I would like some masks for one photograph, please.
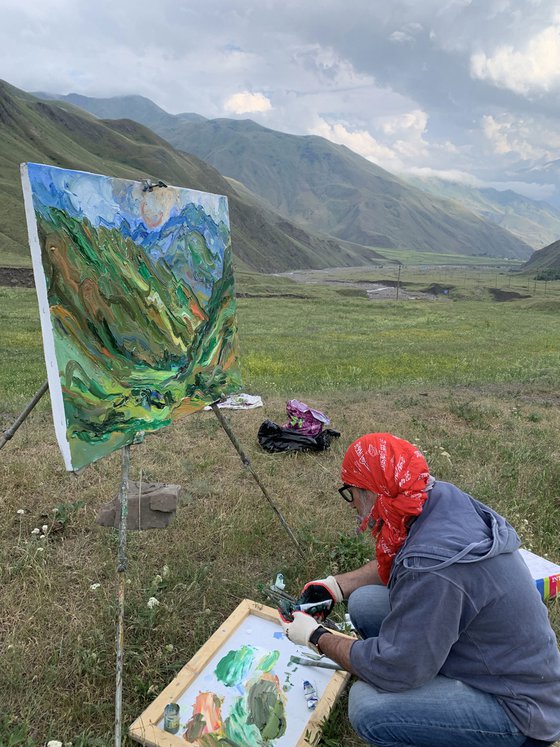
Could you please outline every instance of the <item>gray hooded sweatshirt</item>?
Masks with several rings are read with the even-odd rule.
[[[535,739],[552,741],[560,739],[560,656],[555,636],[548,619],[547,609],[518,550],[520,541],[515,531],[503,517],[451,484],[439,481],[434,484],[421,514],[412,524],[406,541],[394,560],[389,582],[390,612],[383,622],[379,636],[354,643],[350,655],[351,665],[360,678],[382,691],[397,692],[421,686],[438,674],[459,680],[475,688],[493,694],[522,733]]]

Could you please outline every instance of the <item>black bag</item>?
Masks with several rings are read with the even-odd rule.
[[[340,433],[336,430],[328,429],[323,430],[315,437],[303,435],[292,429],[284,428],[277,424],[269,420],[265,420],[261,425],[257,435],[258,441],[262,448],[272,453],[291,451],[321,451],[329,449],[332,439],[340,437]]]

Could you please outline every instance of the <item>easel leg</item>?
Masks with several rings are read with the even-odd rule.
[[[252,467],[251,462],[243,450],[237,438],[233,432],[230,425],[224,417],[216,403],[211,403],[212,410],[240,456],[243,465],[247,468],[258,485],[269,503],[281,522],[301,557],[305,559],[305,555],[302,549],[282,514],[271,498],[266,489]]]
[[[48,389],[48,381],[45,381],[21,414],[12,425],[10,428],[6,429],[0,439],[0,449],[11,439],[17,430]]]
[[[127,565],[126,548],[128,508],[128,491],[130,456],[130,446],[126,445],[122,450],[122,463],[121,484],[119,497],[120,503],[119,538],[117,573],[118,577],[118,611],[116,645],[116,682],[115,705],[115,747],[120,747],[121,743],[122,719],[122,695],[124,648],[124,603]]]

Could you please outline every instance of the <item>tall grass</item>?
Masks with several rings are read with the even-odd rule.
[[[166,530],[129,534],[129,567],[126,600],[124,720],[127,725],[141,713],[244,596],[264,602],[259,589],[283,571],[289,591],[296,594],[305,581],[332,571],[345,570],[364,559],[364,548],[352,539],[354,520],[336,492],[342,455],[350,441],[366,432],[385,429],[417,443],[425,453],[433,475],[450,480],[506,515],[519,532],[526,547],[560,562],[559,367],[557,306],[532,306],[532,301],[499,304],[482,301],[376,303],[340,296],[334,289],[249,277],[237,289],[259,297],[239,299],[241,352],[246,391],[263,395],[264,409],[226,414],[255,467],[308,554],[303,562],[211,412],[183,419],[132,449],[131,478],[182,484],[183,495],[176,519]],[[0,639],[0,690],[1,696],[0,743],[38,747],[52,737],[85,747],[111,744],[114,706],[116,533],[95,525],[97,509],[119,491],[120,459],[116,453],[73,477],[63,471],[46,398],[0,453]],[[34,291],[6,290],[1,291],[2,343],[0,360],[1,424],[6,428],[45,378]],[[273,455],[260,450],[255,436],[264,418],[284,423],[286,398],[299,397],[327,412],[341,436],[326,453]],[[325,730],[325,745],[362,745],[351,733],[342,706]],[[550,604],[551,620],[560,633],[559,605]],[[161,604],[151,610],[146,603],[154,595]],[[290,292],[307,298],[284,298]]]

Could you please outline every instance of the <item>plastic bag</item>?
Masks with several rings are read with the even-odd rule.
[[[293,399],[286,402],[286,409],[289,419],[289,421],[283,425],[283,428],[293,430],[307,436],[317,436],[322,430],[324,425],[330,425],[330,420],[325,414],[318,410],[312,408],[300,401]]]

